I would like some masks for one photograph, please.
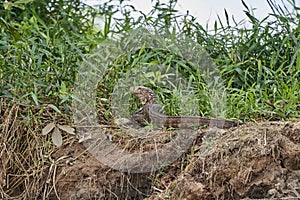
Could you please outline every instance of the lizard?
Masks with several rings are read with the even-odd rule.
[[[242,124],[242,123],[229,120],[225,120],[214,118],[208,118],[196,116],[170,116],[163,114],[163,108],[158,104],[158,100],[157,96],[154,91],[147,87],[141,86],[134,86],[129,88],[133,95],[141,101],[142,107],[135,112],[132,116],[133,120],[140,124],[151,123],[155,125],[160,127],[173,128],[196,128],[207,125],[211,125],[215,126],[219,128],[228,128],[238,126]]]

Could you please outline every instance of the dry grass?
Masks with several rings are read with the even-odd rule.
[[[20,104],[20,103],[3,98],[1,98],[0,107],[0,112],[1,116],[0,121],[0,162],[1,166],[0,177],[0,199],[37,199],[46,198],[49,193],[56,188],[53,187],[55,180],[55,163],[51,159],[51,154],[57,150],[50,141],[50,138],[41,135],[41,130],[46,123],[51,120],[51,116],[60,118],[52,110],[41,107],[25,106]],[[64,119],[60,117],[62,121]]]
[[[67,134],[64,135],[63,145],[59,148],[55,147],[52,143],[50,135],[44,136],[41,133],[43,128],[51,122],[62,124],[69,124],[68,117],[60,115],[49,107],[24,105],[19,102],[10,100],[6,98],[1,98],[0,105],[0,162],[1,166],[0,177],[0,199],[63,199],[68,198],[77,199],[78,195],[84,199],[88,199],[95,194],[103,195],[104,199],[115,199],[110,194],[116,194],[120,198],[129,198],[128,195],[136,199],[140,199],[148,195],[151,190],[151,180],[148,174],[141,174],[141,179],[139,175],[125,174],[112,170],[107,167],[102,165],[93,157],[88,156],[85,150],[81,151],[77,139]],[[77,163],[71,166],[66,163],[68,152],[74,152],[73,161]]]
[[[64,138],[63,146],[56,148],[51,142],[50,134],[44,137],[41,133],[42,128],[51,122],[67,125],[68,117],[60,115],[47,107],[26,106],[19,103],[2,98],[0,102],[0,162],[1,166],[0,177],[0,199],[79,199],[90,199],[96,195],[104,199],[141,199],[153,194],[149,199],[164,199],[180,197],[188,199],[228,199],[235,195],[242,198],[249,197],[254,199],[267,197],[271,199],[282,198],[299,198],[299,159],[300,155],[299,138],[299,123],[283,122],[270,122],[254,124],[250,124],[224,132],[217,133],[218,137],[214,141],[214,145],[200,140],[193,145],[194,150],[176,161],[170,167],[157,172],[157,179],[148,174],[123,174],[99,163],[93,156],[89,156],[84,147],[74,143],[75,139],[66,134]],[[68,151],[75,155],[70,157],[75,164],[70,166],[66,163]],[[154,194],[159,191],[159,195]]]

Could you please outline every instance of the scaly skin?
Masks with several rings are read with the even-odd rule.
[[[137,112],[133,114],[132,118],[140,124],[151,123],[155,124],[156,126],[169,128],[173,127],[174,128],[196,128],[204,126],[215,126],[219,128],[228,128],[237,126],[243,124],[238,122],[227,120],[218,119],[212,118],[206,118],[195,116],[169,116],[161,113],[162,109],[161,106],[157,104],[157,97],[155,93],[149,88],[142,86],[136,86],[129,89],[141,102],[143,106]]]
[[[134,95],[135,96],[139,99],[143,107],[144,106],[148,104],[157,104],[157,96],[150,88],[142,86],[133,86],[135,87],[131,87],[130,90]]]

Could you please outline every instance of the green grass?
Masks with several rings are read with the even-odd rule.
[[[293,119],[299,117],[299,80],[300,62],[299,43],[300,35],[299,22],[300,16],[293,0],[286,1],[293,7],[292,12],[275,5],[273,1],[267,1],[274,12],[261,20],[256,19],[252,12],[244,2],[245,10],[245,16],[252,26],[245,28],[242,24],[229,20],[228,15],[225,9],[226,22],[218,21],[212,31],[205,30],[205,25],[199,24],[193,16],[180,14],[174,8],[177,1],[172,1],[164,4],[157,1],[152,11],[154,17],[148,17],[142,13],[140,18],[136,19],[132,17],[131,13],[138,12],[134,7],[129,6],[123,1],[119,7],[112,5],[110,1],[95,8],[91,8],[76,1],[63,1],[57,0],[51,6],[48,0],[40,1],[37,6],[42,9],[34,9],[30,1],[23,4],[9,7],[0,7],[1,19],[0,40],[0,94],[18,99],[25,103],[38,105],[43,104],[52,104],[68,111],[73,99],[77,98],[73,92],[78,70],[86,56],[95,53],[96,46],[108,38],[112,40],[125,39],[124,33],[145,24],[169,34],[171,40],[182,36],[190,38],[204,48],[218,68],[222,80],[219,88],[226,91],[226,106],[213,111],[215,105],[211,103],[212,94],[203,74],[196,70],[192,63],[188,62],[176,53],[158,48],[146,48],[124,52],[120,55],[108,66],[103,79],[99,80],[97,93],[99,116],[108,121],[112,116],[110,111],[112,90],[120,79],[125,77],[129,78],[131,84],[140,84],[151,87],[158,95],[168,114],[176,115],[181,113],[195,115],[212,116],[217,112],[224,112],[225,118],[241,119],[245,121],[266,119],[267,120]],[[130,78],[130,72],[142,70],[146,66],[147,70],[142,80],[137,81]],[[93,22],[97,16],[103,18],[105,23],[104,30],[99,30],[93,26]],[[171,80],[180,75],[185,82],[180,85],[172,85]],[[194,99],[196,101],[190,104],[185,103],[186,110],[182,110],[182,102],[189,102]],[[163,71],[159,66],[170,66],[171,71]],[[120,11],[123,15],[123,19],[115,16],[116,11]],[[130,110],[135,110],[139,105],[133,105]],[[191,90],[194,96],[186,98]],[[100,103],[101,99],[106,101]],[[157,42],[161,42],[158,37]]]
[[[9,178],[9,186],[0,191],[0,196],[11,198],[17,197],[24,198],[29,196],[38,199],[43,195],[48,196],[53,189],[52,185],[44,187],[43,174],[47,174],[47,179],[55,184],[57,166],[62,167],[64,162],[58,156],[55,162],[55,152],[76,143],[63,133],[63,148],[55,148],[51,138],[54,134],[42,135],[42,130],[47,124],[72,125],[72,115],[77,111],[71,102],[83,100],[76,94],[85,93],[85,88],[78,92],[75,84],[80,75],[79,70],[92,64],[93,68],[90,73],[95,73],[100,77],[95,87],[96,99],[88,99],[90,104],[96,102],[97,113],[101,123],[110,123],[115,116],[113,111],[119,106],[126,108],[129,115],[141,106],[130,94],[127,86],[140,85],[151,87],[156,93],[167,114],[174,115],[183,115],[218,116],[245,121],[270,120],[293,120],[299,118],[299,88],[300,58],[299,47],[300,31],[299,22],[300,16],[293,0],[287,0],[294,9],[292,13],[268,0],[273,11],[268,17],[257,21],[245,3],[245,15],[252,25],[246,29],[242,24],[226,21],[216,22],[214,30],[208,31],[191,16],[179,14],[174,8],[177,1],[172,0],[164,4],[157,1],[151,12],[151,17],[141,13],[141,17],[137,19],[133,18],[132,13],[139,13],[134,7],[128,6],[126,1],[122,1],[118,7],[113,0],[94,8],[84,5],[78,0],[41,0],[37,1],[23,0],[0,5],[0,96],[5,96],[19,101],[6,101],[7,98],[0,98],[1,125],[0,152],[3,158],[3,171]],[[150,27],[155,27],[161,34],[166,33],[167,37],[153,37],[149,47],[144,43],[137,48],[135,36],[136,31],[128,32],[146,24]],[[196,44],[206,50],[207,55],[198,55],[200,66],[206,66],[210,71],[199,71],[194,63],[186,59],[193,48],[184,42],[173,46],[167,42],[180,40]],[[133,47],[114,55],[109,49],[118,49],[125,40]],[[92,24],[96,17],[102,18],[105,24],[102,31]],[[119,100],[129,97],[127,104]],[[116,16],[117,10],[122,13],[123,17]],[[220,77],[217,81],[208,76],[215,74],[214,78]],[[204,59],[208,54],[211,60]],[[117,92],[119,88],[123,89],[121,93]],[[90,63],[88,58],[94,58]],[[154,182],[160,177],[156,176]]]

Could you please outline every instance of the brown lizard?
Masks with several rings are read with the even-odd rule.
[[[219,128],[228,128],[236,126],[243,124],[238,122],[227,120],[218,119],[212,118],[207,118],[195,116],[169,116],[162,113],[162,107],[158,104],[158,100],[157,96],[150,88],[142,86],[137,86],[129,88],[133,95],[135,96],[141,101],[142,107],[132,115],[133,120],[140,124],[151,123],[155,124],[156,126],[169,128],[173,127],[174,128],[197,128],[202,126],[209,125],[215,126]]]

